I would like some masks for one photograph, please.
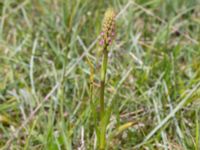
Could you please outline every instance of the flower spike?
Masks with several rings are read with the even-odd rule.
[[[104,18],[102,28],[101,36],[100,45],[102,46],[106,46],[111,45],[112,42],[115,36],[115,15],[116,17],[114,10],[111,8],[109,8],[106,12]],[[103,41],[105,42],[102,42]]]

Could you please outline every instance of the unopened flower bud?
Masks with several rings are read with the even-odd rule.
[[[102,28],[101,36],[100,45],[102,46],[106,46],[111,45],[112,42],[114,38],[115,34],[115,15],[116,17],[114,10],[110,8],[106,11],[104,18]]]

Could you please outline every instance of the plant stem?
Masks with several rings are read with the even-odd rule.
[[[107,46],[105,46],[103,50],[103,60],[101,68],[101,76],[100,91],[100,111],[101,119],[103,118],[104,114],[104,95],[105,85],[106,73],[107,69],[108,55]]]
[[[101,132],[100,133],[100,150],[104,150],[105,148],[105,128],[104,117],[105,113],[104,104],[104,93],[105,87],[106,73],[107,69],[108,55],[107,45],[105,45],[105,47],[103,49],[103,57],[101,69],[101,76],[100,91],[100,116],[101,120],[100,125]]]

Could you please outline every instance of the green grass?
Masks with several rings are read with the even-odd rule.
[[[99,125],[95,120],[99,114],[100,61],[98,41],[103,15],[106,9],[111,6],[119,13],[117,17],[117,37],[110,51],[107,74],[107,82],[105,92],[105,100],[107,107],[111,106],[111,117],[107,127],[107,149],[121,150],[138,149],[165,149],[169,148],[179,150],[200,150],[200,130],[199,126],[200,120],[200,31],[200,4],[199,0],[153,0],[149,1],[143,0],[113,0],[109,1],[93,0],[0,0],[0,145],[1,149],[52,150],[74,149],[85,150],[95,149],[97,145],[97,136],[94,129]],[[95,66],[93,104],[90,100],[90,67],[87,61],[86,55]]]

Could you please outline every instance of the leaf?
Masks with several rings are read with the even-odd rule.
[[[135,122],[131,121],[133,122],[128,122],[124,124],[119,127],[118,126],[117,132],[118,134],[122,132],[132,126],[136,124],[138,122]]]
[[[2,125],[7,125],[11,124],[11,122],[6,116],[0,115],[0,123],[4,124]]]

